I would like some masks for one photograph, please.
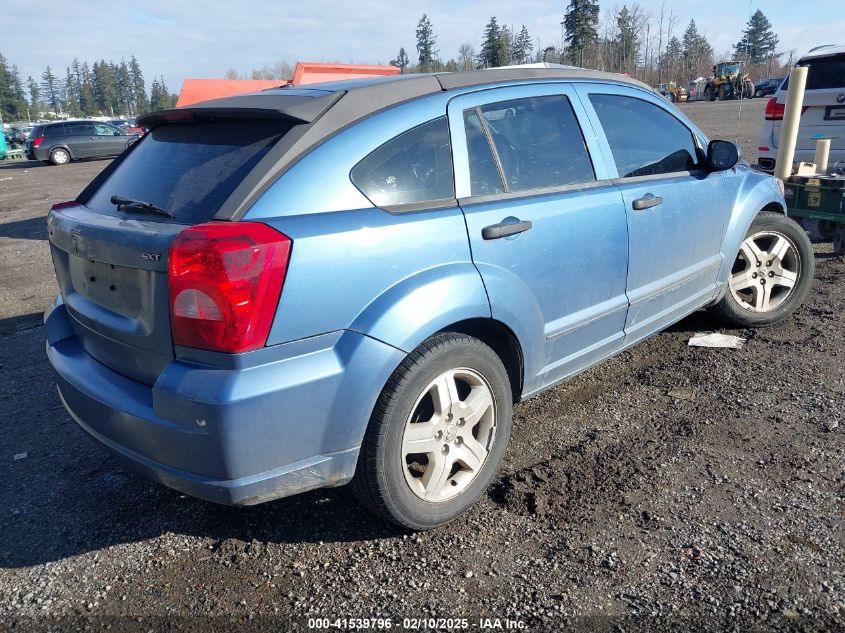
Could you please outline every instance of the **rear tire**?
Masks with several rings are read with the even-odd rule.
[[[365,507],[396,525],[415,530],[427,530],[452,521],[474,504],[484,493],[495,474],[507,447],[512,423],[512,395],[508,374],[498,355],[483,342],[467,335],[447,332],[433,336],[422,344],[404,360],[391,377],[379,397],[364,438],[352,486]]]
[[[792,314],[803,302],[809,292],[815,269],[813,249],[806,232],[794,221],[779,213],[761,212],[752,223],[747,233],[730,274],[725,295],[713,310],[727,322],[742,327],[759,327],[777,323]]]
[[[754,93],[754,97],[758,98],[762,98],[764,95],[762,91],[763,90],[758,90]]]
[[[51,151],[50,156],[49,162],[54,165],[64,165],[70,162],[71,158],[69,152],[62,148],[57,148]]]

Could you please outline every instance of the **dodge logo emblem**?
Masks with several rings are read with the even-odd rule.
[[[840,93],[837,97],[836,99],[838,103],[845,103],[845,93]]]

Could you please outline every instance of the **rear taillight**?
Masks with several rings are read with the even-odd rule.
[[[767,103],[765,110],[765,120],[783,120],[785,108],[785,103],[778,103],[776,97],[772,97]],[[808,106],[803,106],[800,113],[802,114],[807,111]]]
[[[76,200],[72,200],[68,201],[56,203],[51,206],[51,211],[61,210],[62,209],[74,207],[80,205]]]
[[[185,229],[178,234],[170,247],[169,260],[169,298],[173,341],[176,345],[235,353],[264,347],[273,321],[284,281],[292,243],[289,238],[264,224],[248,222],[210,222]]]
[[[31,142],[32,147],[36,148],[39,147],[42,142],[44,137],[42,136],[38,136],[34,138],[33,138]]]

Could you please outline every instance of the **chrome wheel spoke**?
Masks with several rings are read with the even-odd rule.
[[[773,285],[782,286],[786,288],[793,288],[797,282],[798,276],[797,272],[790,271],[785,269],[781,269],[774,272],[774,275],[771,280]]]
[[[455,459],[463,464],[472,471],[477,471],[487,456],[488,452],[486,448],[471,435],[461,437],[462,441],[455,455]]]
[[[464,401],[460,402],[459,412],[459,416],[470,428],[476,424],[493,405],[492,397],[488,389],[482,386],[472,388],[470,393]]]
[[[458,401],[457,386],[455,382],[455,376],[454,372],[446,372],[440,376],[434,385],[434,389],[435,393],[434,398],[435,409],[438,415],[445,416],[451,411],[452,404]]]
[[[761,262],[763,258],[763,254],[762,252],[752,239],[747,239],[742,245],[740,251],[744,259],[752,268],[757,266],[758,262]]]
[[[778,236],[774,244],[770,249],[768,253],[769,260],[773,262],[781,262],[791,247],[789,240],[782,236]]]
[[[757,281],[757,274],[755,268],[748,268],[740,272],[733,274],[730,279],[730,285],[735,290],[744,290],[754,285]]]
[[[765,311],[769,309],[769,307],[771,296],[771,285],[769,284],[756,286],[755,287],[754,306],[757,311]]]
[[[403,457],[412,454],[426,454],[440,449],[440,445],[435,438],[436,430],[436,425],[430,422],[423,422],[407,424],[403,439]]]
[[[440,451],[434,453],[422,478],[426,498],[435,498],[440,497],[447,482],[454,460],[449,456]]]

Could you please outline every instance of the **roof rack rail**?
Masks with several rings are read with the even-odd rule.
[[[814,52],[821,49],[836,46],[833,44],[824,44],[812,48],[807,52]]]

